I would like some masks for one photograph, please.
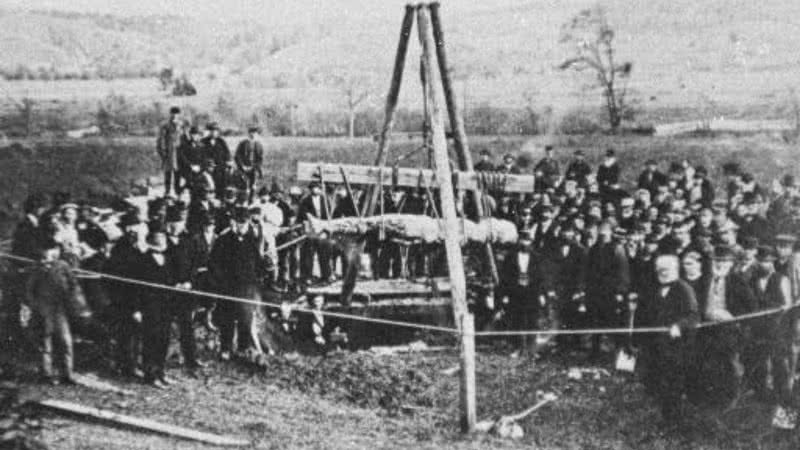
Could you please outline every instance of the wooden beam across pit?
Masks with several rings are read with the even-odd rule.
[[[298,162],[297,179],[302,182],[316,181],[320,180],[320,170],[326,183],[344,183],[342,172],[347,173],[347,180],[352,185],[375,185],[381,182],[385,186],[392,186],[394,168],[344,164]],[[503,174],[498,172],[470,172],[455,171],[456,188],[460,190],[476,190],[479,185],[479,176],[483,176],[487,181],[496,180],[504,187],[504,191],[510,193],[532,193],[534,189],[534,175]],[[426,181],[429,186],[436,186],[434,171],[427,169],[406,168],[402,167],[397,169],[397,185],[405,187],[424,187]]]

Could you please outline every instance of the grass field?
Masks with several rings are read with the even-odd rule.
[[[589,367],[582,357],[573,355],[549,360],[510,359],[502,349],[477,353],[478,420],[519,412],[535,403],[537,390],[556,393],[558,400],[519,422],[526,435],[517,441],[482,435],[462,436],[458,431],[458,377],[441,375],[441,370],[458,364],[455,352],[386,356],[358,353],[302,358],[289,362],[272,358],[266,371],[231,363],[214,363],[195,379],[175,368],[169,372],[182,383],[164,392],[118,380],[112,382],[134,392],[129,396],[105,393],[80,387],[48,387],[32,384],[23,385],[27,398],[55,398],[211,432],[236,435],[251,440],[253,449],[397,449],[401,448],[504,449],[674,449],[743,450],[758,449],[791,450],[800,445],[797,434],[776,431],[769,426],[769,409],[749,399],[738,408],[722,415],[718,410],[688,408],[685,427],[672,431],[664,430],[652,401],[644,395],[641,385],[629,376],[616,373],[574,380],[566,376],[570,367]],[[198,444],[49,414],[44,417],[41,438],[54,449],[166,449],[213,448]],[[379,398],[390,392],[403,407],[394,413],[377,404],[362,405],[352,399]],[[337,378],[338,384],[324,382],[326,378]]]

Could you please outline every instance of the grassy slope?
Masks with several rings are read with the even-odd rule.
[[[309,79],[341,66],[366,75],[377,85],[373,103],[379,104],[390,76],[403,2],[391,2],[380,7],[366,0],[344,0],[330,5],[313,0],[301,0],[289,6],[283,3],[267,7],[218,7],[216,14],[180,21],[155,17],[128,19],[90,15],[71,17],[12,12],[0,13],[0,56],[11,69],[18,64],[42,64],[68,68],[107,64],[108,54],[118,59],[110,63],[122,66],[175,66],[178,71],[195,70],[194,80],[201,93],[200,102],[212,102],[218,93],[235,96],[237,104],[264,98],[286,97],[311,110],[343,107],[341,93],[335,90],[322,94],[306,90],[319,82]],[[720,105],[726,114],[740,114],[757,103],[771,109],[785,109],[789,87],[796,87],[797,62],[794,39],[800,25],[790,19],[800,13],[799,3],[780,0],[755,3],[732,0],[650,2],[643,0],[603,0],[617,32],[618,58],[634,61],[632,84],[644,109],[664,111],[669,108],[712,109],[711,104]],[[525,93],[532,93],[534,108],[553,107],[557,112],[577,106],[598,106],[598,95],[580,90],[589,75],[563,73],[554,68],[568,56],[570,50],[558,44],[560,26],[581,9],[594,4],[594,0],[572,0],[565,2],[506,1],[489,6],[478,2],[443,3],[442,11],[449,48],[449,56],[461,95],[461,80],[467,78],[467,104],[487,102],[497,106],[526,106]],[[419,105],[417,64],[408,64],[403,103]],[[7,88],[14,98],[51,90],[58,97],[58,85],[10,84]],[[260,91],[256,96],[245,85],[261,89],[274,87],[278,77],[299,90]],[[130,94],[151,99],[159,96],[154,83]],[[82,91],[107,93],[113,88],[100,83]],[[412,41],[409,61],[416,61],[419,47]],[[218,75],[213,81],[204,75],[212,72]],[[88,55],[75,50],[78,42]],[[248,25],[242,26],[240,19],[245,15]],[[273,40],[279,44],[272,53]],[[73,91],[63,94],[72,99]]]

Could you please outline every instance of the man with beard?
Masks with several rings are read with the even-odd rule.
[[[264,272],[264,264],[260,251],[258,238],[251,231],[249,210],[245,207],[237,207],[234,211],[231,229],[221,234],[214,244],[209,261],[209,271],[214,284],[221,294],[257,302],[261,299],[260,283]],[[258,352],[262,352],[257,329],[256,317],[259,312],[259,307],[251,304],[237,303],[229,301],[224,301],[219,303],[215,311],[215,319],[220,329],[221,360],[229,360],[233,349],[234,338],[238,330],[238,351],[254,349]]]
[[[144,374],[139,368],[139,359],[140,353],[142,312],[141,305],[141,290],[138,286],[111,279],[107,279],[108,285],[107,289],[111,298],[110,311],[117,349],[116,360],[117,368],[122,375],[137,378],[143,378]],[[120,241],[114,246],[106,266],[106,271],[111,275],[122,277],[130,277],[138,272],[146,255],[147,246],[142,237],[146,232],[146,227],[135,213],[129,213],[122,217],[120,224],[124,234]]]
[[[554,147],[548,144],[545,148],[545,157],[537,163],[534,169],[534,173],[538,186],[538,190],[543,191],[550,188],[555,188],[560,178],[560,167],[558,161],[553,157]]]
[[[539,212],[539,221],[533,226],[533,242],[534,250],[544,253],[549,250],[550,246],[556,241],[558,234],[558,226],[555,221],[553,207],[549,205],[543,205]]]
[[[676,425],[681,417],[681,398],[685,391],[685,377],[690,367],[695,328],[699,320],[698,305],[692,288],[679,278],[680,263],[675,255],[661,255],[656,258],[655,267],[658,284],[652,297],[641,299],[635,322],[640,327],[669,327],[669,333],[651,334],[641,337],[643,345],[639,366],[643,373],[642,379],[649,394],[655,396],[658,401],[664,421],[670,425]]]

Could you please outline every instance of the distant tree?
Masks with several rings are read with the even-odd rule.
[[[184,74],[179,78],[174,81],[174,85],[172,89],[172,95],[177,96],[193,96],[197,94],[197,91],[194,85],[189,81],[188,77]]]
[[[163,68],[160,72],[158,76],[158,80],[161,86],[161,90],[167,91],[173,87],[174,81],[174,70],[170,67],[166,67],[168,68]]]
[[[368,74],[347,69],[348,68],[340,68],[330,71],[327,77],[327,84],[334,86],[343,95],[348,114],[347,131],[348,137],[352,139],[355,135],[355,120],[360,107],[373,95],[374,91],[373,80]]]
[[[591,71],[595,79],[594,85],[602,89],[606,109],[611,130],[616,131],[621,124],[622,120],[632,114],[632,110],[627,102],[627,82],[630,77],[632,69],[632,62],[616,62],[615,57],[614,39],[615,33],[608,21],[606,12],[600,5],[580,12],[567,23],[562,26],[560,39],[560,43],[572,46],[574,54],[559,65],[560,70]]]

